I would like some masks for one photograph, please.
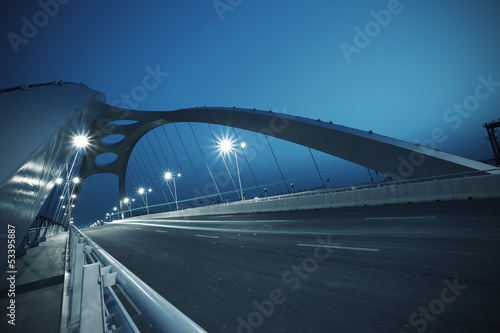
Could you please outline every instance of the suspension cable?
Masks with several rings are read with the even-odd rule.
[[[255,176],[251,167],[248,160],[244,150],[242,148],[241,150],[248,166],[252,176],[256,185],[260,195],[263,197],[262,192],[259,186]],[[241,149],[241,143],[237,134],[234,127],[232,127],[234,133],[239,146],[240,146]]]
[[[136,176],[137,180],[137,184],[140,188],[141,187],[146,183],[146,178],[143,172],[142,168],[140,168],[139,164],[136,159],[136,156],[133,154],[131,154],[129,158],[129,162],[132,168],[131,169]],[[139,174],[140,172],[140,176]]]
[[[241,196],[236,186],[232,176],[226,163],[224,156],[222,152],[220,152],[220,155],[222,159],[227,171],[230,178],[232,182],[239,199],[241,200]],[[207,124],[210,131],[214,140],[215,145],[217,145],[217,142],[214,134],[210,125],[211,124]]]
[[[287,183],[286,182],[281,169],[279,165],[273,149],[270,143],[267,135],[265,135],[265,137],[271,150],[273,156],[277,165],[281,175],[284,183],[287,189],[287,192],[290,193],[290,191]]]
[[[191,125],[191,123],[188,123],[190,127],[196,142],[198,146],[205,163],[212,179],[214,183],[216,189],[222,202],[224,202],[224,200],[222,198],[221,194],[217,185],[214,178],[209,166],[206,160],[200,145],[195,134],[193,129]]]
[[[308,149],[310,153],[312,158],[317,171],[323,185],[324,190],[326,187],[324,181],[317,164],[311,149],[308,146]]]
[[[125,179],[127,184],[125,185],[130,184],[129,189],[129,193],[134,191],[130,188],[131,187],[138,187],[140,183],[140,177],[138,176],[136,171],[132,164],[131,156],[130,155],[127,165],[127,170]],[[128,179],[130,179],[130,182],[127,182]],[[127,189],[126,192],[127,194]]]
[[[152,187],[153,186],[156,184],[150,174],[148,169],[147,169],[144,161],[141,155],[141,161],[142,161],[146,171],[152,183]],[[138,142],[140,142],[146,156],[152,168],[152,164],[146,151],[143,143],[142,140]],[[162,187],[160,185],[160,189],[164,197],[166,202],[169,206],[169,210],[170,209],[170,205],[166,196],[164,192]],[[139,149],[138,152],[139,153],[140,153]],[[153,171],[154,173],[154,168]]]
[[[369,168],[367,168],[367,170],[369,174],[370,178],[373,184],[374,182],[374,181]]]
[[[194,172],[200,186],[200,191],[203,191],[203,187],[201,183],[201,181],[189,155],[182,139],[179,132],[177,127],[175,123],[173,123],[174,127],[175,128],[180,140],[185,152],[191,166]],[[173,148],[169,139],[168,138],[166,131],[165,133],[173,152]],[[176,156],[175,153],[174,151],[174,156]],[[176,159],[178,163],[179,163],[177,159],[177,156]]]
[[[176,161],[178,165],[182,175],[186,175],[183,170],[182,166],[179,162],[168,137],[164,128],[164,126],[160,126],[162,127],[164,131],[168,141],[171,148]],[[160,149],[164,157],[166,162],[169,169],[171,169],[171,168],[165,153],[157,135],[156,132],[155,133],[153,129],[153,133],[154,133],[158,143],[160,147]],[[189,183],[188,178],[184,177],[185,180],[188,187],[188,192],[190,188],[191,190],[191,186]],[[188,196],[186,195],[185,197],[187,198]]]
[[[146,138],[149,144],[151,149],[160,169],[161,171],[161,165],[158,159],[151,143],[148,136],[146,134]],[[168,182],[166,182],[168,188],[173,198],[175,199],[174,193],[173,192]],[[161,188],[161,185],[160,186]]]

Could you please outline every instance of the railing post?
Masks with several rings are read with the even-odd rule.
[[[82,284],[84,260],[85,260],[84,251],[84,244],[76,244],[74,247],[74,259],[71,265],[71,270],[69,290],[72,290],[72,295],[70,311],[70,325],[77,323],[80,319],[80,314],[82,294]]]
[[[101,272],[101,265],[97,263],[87,265],[83,266],[83,282],[81,292],[81,299],[80,326],[79,332],[84,333],[93,333],[106,332],[106,325],[103,295],[103,282],[104,278]]]

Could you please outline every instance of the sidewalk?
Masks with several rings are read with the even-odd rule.
[[[28,249],[24,257],[16,258],[15,267],[15,296],[9,294],[10,283],[7,279],[12,275],[5,273],[0,280],[0,332],[59,332],[62,299],[63,291],[66,244],[68,233],[62,232],[48,239],[37,247]],[[7,308],[13,300],[15,301],[15,327],[8,322],[12,319],[7,315],[12,311]]]

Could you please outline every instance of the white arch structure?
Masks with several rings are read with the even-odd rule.
[[[83,178],[102,172],[112,173],[119,177],[119,191],[122,198],[125,194],[125,177],[128,160],[134,147],[145,134],[156,127],[171,123],[186,122],[196,122],[228,126],[264,134],[309,147],[363,166],[398,179],[410,179],[469,172],[477,172],[492,173],[492,166],[458,156],[370,132],[312,119],[268,111],[221,107],[199,107],[168,111],[138,111],[118,108],[102,103],[98,103],[99,110],[96,122],[100,126],[91,126],[90,138],[94,143],[94,148],[88,151],[81,172]],[[104,153],[114,153],[118,158],[107,166],[99,166],[94,163],[96,157]],[[113,134],[120,134],[124,136],[123,140],[111,146],[106,146],[99,143],[102,138]],[[129,125],[114,125],[112,121],[125,120],[137,121]]]

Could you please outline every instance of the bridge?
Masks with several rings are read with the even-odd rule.
[[[17,128],[6,128],[1,140],[14,142],[2,169],[0,191],[1,212],[5,227],[2,231],[2,250],[6,258],[15,250],[19,269],[6,260],[2,261],[4,303],[6,309],[13,298],[8,295],[12,285],[22,291],[16,306],[18,327],[35,327],[18,318],[41,317],[29,304],[33,298],[58,305],[46,322],[48,330],[93,332],[119,329],[127,331],[213,332],[336,331],[413,331],[431,329],[439,332],[496,329],[494,298],[499,295],[497,269],[499,237],[497,205],[500,197],[500,169],[472,160],[371,132],[268,110],[202,106],[171,111],[137,111],[106,105],[104,95],[81,84],[55,82],[30,87],[24,86],[0,93],[0,108],[30,115],[25,132],[17,133]],[[118,176],[117,206],[89,229],[78,228],[72,218],[86,180],[102,172]],[[321,184],[313,189],[300,188],[285,178],[268,138],[275,138],[307,147]],[[332,186],[323,177],[313,153],[333,156],[355,163],[383,177],[385,181],[345,186]],[[258,134],[266,140],[280,174],[281,194],[271,192],[269,183],[259,183],[246,154],[241,130]],[[158,136],[163,132],[166,146],[169,129],[176,130],[192,170],[167,155]],[[218,151],[218,164],[210,160],[192,127],[206,125]],[[133,155],[149,137],[160,145],[151,148],[152,162],[146,154]],[[245,166],[256,185],[242,187],[240,171]],[[194,134],[187,148],[177,127],[182,124]],[[188,151],[200,149],[200,165],[194,168]],[[231,136],[214,134],[213,127],[227,129]],[[227,172],[226,188],[214,174]],[[20,274],[15,284],[6,279]]]

